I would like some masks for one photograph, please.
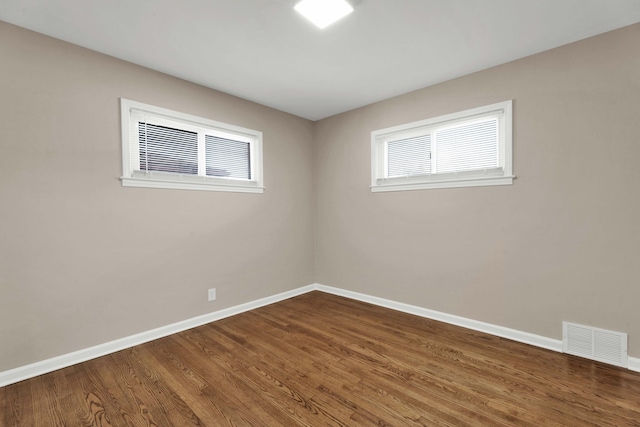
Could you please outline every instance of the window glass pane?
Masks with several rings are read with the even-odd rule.
[[[430,159],[431,143],[431,136],[428,134],[415,137],[393,141],[387,143],[388,163],[388,169],[387,171],[388,177],[406,176],[431,173],[431,163]]]
[[[197,133],[143,122],[138,122],[139,141],[140,171],[157,171],[196,175],[198,174],[198,148]]]
[[[251,179],[250,143],[223,138],[210,135],[205,135],[206,151],[206,175],[210,176],[227,177],[245,179]]]
[[[442,173],[478,169],[492,168],[499,167],[498,154],[499,135],[498,130],[498,118],[494,117],[468,124],[464,124],[435,132],[437,144],[437,169],[436,173]]]

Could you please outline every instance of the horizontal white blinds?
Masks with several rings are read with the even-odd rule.
[[[250,143],[242,141],[238,141],[210,135],[205,135],[206,151],[206,175],[247,179],[251,179],[251,170]]]
[[[419,136],[387,142],[387,169],[388,177],[408,176],[422,174],[431,174],[431,135],[428,134]]]
[[[139,150],[139,166],[141,171],[156,171],[198,175],[198,133],[148,123],[138,122]]]
[[[476,122],[449,127],[443,130],[436,130],[435,135],[437,143],[436,169],[438,173],[454,172],[477,169],[486,169],[498,167],[498,149],[499,141],[498,120],[496,116]]]
[[[403,138],[402,133],[394,135],[391,140],[385,142],[386,155],[385,160],[386,178],[405,177],[420,175],[440,174],[478,170],[486,170],[501,167],[500,156],[501,121],[500,116],[493,115],[485,117],[472,119],[428,127],[421,131],[415,129],[406,131],[407,137]]]
[[[138,141],[137,149],[134,153],[133,168],[137,170],[151,172],[166,172],[184,175],[190,175],[237,179],[252,180],[252,146],[249,138],[243,135],[238,135],[236,140],[233,133],[200,128],[190,125],[183,126],[179,123],[145,116],[135,121],[136,128],[135,132]]]

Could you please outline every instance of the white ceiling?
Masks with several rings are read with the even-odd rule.
[[[355,12],[323,30],[318,29],[292,9],[297,0],[0,0],[0,19],[23,27],[312,120],[319,119],[539,52],[640,21],[640,0],[351,0]]]

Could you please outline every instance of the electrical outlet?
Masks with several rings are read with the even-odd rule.
[[[216,300],[216,288],[212,288],[208,289],[208,301],[212,301]]]

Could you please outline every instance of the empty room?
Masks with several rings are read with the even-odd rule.
[[[640,2],[636,0],[106,0],[1,0],[0,13],[0,426],[640,426],[640,286]]]

